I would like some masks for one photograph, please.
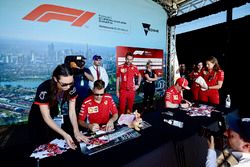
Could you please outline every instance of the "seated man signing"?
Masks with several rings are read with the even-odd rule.
[[[183,99],[183,90],[189,90],[190,88],[188,86],[188,81],[184,78],[181,77],[176,80],[175,85],[172,86],[166,90],[165,95],[165,107],[168,108],[178,108],[179,106],[183,108],[187,108],[191,106],[192,104],[188,101]]]
[[[93,95],[90,96],[83,101],[79,115],[78,121],[81,126],[89,129],[94,132],[98,131],[100,129],[100,125],[106,125],[106,131],[110,131],[110,130],[114,129],[114,123],[118,118],[118,111],[116,105],[113,100],[111,95],[104,93],[105,85],[104,81],[100,80],[96,80],[94,83],[93,91]],[[85,121],[86,119],[87,117],[87,121]]]

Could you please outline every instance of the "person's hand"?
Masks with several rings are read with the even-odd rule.
[[[75,137],[78,142],[84,141],[82,142],[88,143],[89,142],[89,138],[81,133],[79,132],[77,133],[75,133]]]
[[[202,91],[206,91],[210,89],[209,88],[208,86],[200,85]]]
[[[181,108],[188,108],[192,106],[192,103],[187,100],[183,99],[180,105]]]
[[[116,91],[116,94],[119,99],[119,91]]]
[[[64,135],[64,138],[66,142],[71,149],[75,150],[77,147],[74,142],[70,135],[68,133],[65,137]]]
[[[213,149],[214,151],[215,146],[214,141],[214,137],[212,136],[211,136],[209,141],[209,139],[207,140],[208,144],[208,148],[211,149]]]
[[[180,106],[182,108],[188,108],[189,106],[189,104],[187,103],[181,103]]]
[[[152,83],[152,81],[146,80],[145,79],[146,82],[151,83]]]
[[[99,124],[93,123],[94,124],[89,124],[89,129],[93,132],[95,132],[99,130],[100,128]]]
[[[80,69],[80,66],[79,68],[75,62],[70,62],[70,67],[73,68]]]
[[[135,92],[139,87],[139,85],[135,85]]]
[[[109,120],[107,124],[106,125],[106,131],[110,131],[114,129],[114,124],[112,120]]]

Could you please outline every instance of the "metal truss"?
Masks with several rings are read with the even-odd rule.
[[[192,11],[197,9],[211,4],[220,1],[218,0],[189,0],[191,1],[187,1],[181,4],[180,5],[178,10],[178,14],[177,14],[178,16]]]
[[[178,16],[192,11],[210,4],[220,1],[221,0],[152,0],[159,4],[167,11],[169,16],[172,15],[176,15]]]

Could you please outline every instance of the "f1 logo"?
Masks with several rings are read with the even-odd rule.
[[[65,21],[72,22],[71,26],[76,26],[80,27],[86,23],[89,19],[95,15],[95,13],[81,10],[65,7],[47,4],[42,4],[44,5],[41,5],[36,8],[23,18],[25,20],[37,21],[44,22],[48,22],[51,20],[61,20]]]

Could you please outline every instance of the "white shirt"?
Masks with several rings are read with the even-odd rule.
[[[109,82],[109,78],[107,73],[105,69],[106,68],[104,68],[101,66],[95,66],[93,65],[89,67],[89,69],[91,72],[94,78],[94,81],[93,82],[89,81],[89,86],[91,90],[93,89],[94,85],[94,83],[97,79],[97,73],[96,68],[98,68],[99,74],[100,74],[99,79],[103,80],[105,83],[105,88],[106,88]]]
[[[239,163],[233,167],[250,167],[250,153],[235,152],[232,152],[232,153],[239,161]]]
[[[217,157],[216,153],[214,149],[208,149],[208,151],[206,163],[206,167],[217,167],[216,159]]]
[[[238,164],[233,166],[234,167],[250,167],[250,153],[236,152],[232,152],[232,153],[234,156],[239,162]],[[216,154],[215,150],[211,149],[208,149],[207,161],[206,162],[206,167],[217,167],[216,160]]]

